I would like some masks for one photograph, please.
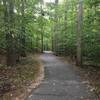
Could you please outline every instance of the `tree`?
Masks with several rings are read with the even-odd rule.
[[[56,54],[57,52],[57,39],[58,27],[58,14],[57,16],[58,4],[59,0],[55,0],[55,9],[54,22],[54,31],[53,40],[54,38],[53,45],[53,49]]]
[[[25,44],[25,4],[26,0],[21,0],[21,16],[22,14],[21,18],[22,16],[21,21],[21,45],[22,47],[21,56],[26,57]]]
[[[15,41],[14,26],[14,0],[8,0],[10,1],[3,0],[4,8],[4,16],[5,30],[6,37],[7,49],[7,64],[8,66],[12,66],[16,64],[16,54]]]
[[[44,25],[42,24],[43,22],[43,18],[44,14],[42,4],[43,6],[43,0],[41,3],[41,9],[40,7],[41,11],[41,51],[43,54],[44,46],[44,28],[43,30]]]
[[[76,61],[77,65],[81,66],[82,64],[82,32],[83,18],[83,1],[81,0],[79,2],[78,14],[78,18],[77,31],[78,35],[77,33],[77,63]]]

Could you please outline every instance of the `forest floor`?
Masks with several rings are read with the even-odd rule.
[[[4,61],[5,57],[2,55],[0,55],[4,57],[0,59],[2,60],[0,60],[2,64],[0,66],[0,100],[23,100],[31,91],[32,89],[37,87],[40,83],[43,77],[43,75],[40,75],[43,73],[42,64],[39,59],[39,55],[35,54],[36,55],[30,54],[27,57],[23,58],[22,58],[20,63],[13,67],[8,67],[4,65],[3,66],[5,59]]]
[[[78,68],[81,74],[81,76],[85,79],[83,80],[87,80],[88,86],[91,87],[91,91],[92,91],[96,94],[99,99],[100,100],[100,68],[98,67],[96,68],[92,66],[84,66],[80,68]]]
[[[80,75],[84,81],[87,81],[85,82],[89,85],[87,86],[91,88],[90,91],[92,91],[96,94],[97,98],[99,98],[100,100],[100,66],[96,65],[98,66],[95,66],[86,62],[85,63],[82,67],[77,67],[75,64],[75,60],[74,62],[70,57],[61,57],[61,59],[65,62],[72,64],[74,66],[75,66],[76,70],[80,73]]]
[[[62,57],[58,57],[53,55],[53,54],[46,53],[42,55],[41,56],[41,60],[43,61],[45,70],[45,77],[44,81],[42,81],[41,85],[30,94],[29,97],[26,98],[26,100],[99,100],[95,94],[92,90],[92,88],[88,86],[88,82],[81,77],[80,72],[77,67],[76,67],[62,59]]]

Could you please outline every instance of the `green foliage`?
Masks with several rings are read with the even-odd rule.
[[[54,30],[54,42],[55,52],[59,54],[63,54],[69,56],[76,56],[77,38],[77,12],[78,0],[70,0],[72,1],[66,0],[63,5],[58,5],[58,9],[55,10],[58,10],[54,12],[56,12],[56,17],[58,17],[58,19],[54,26],[58,26],[58,29],[56,29],[56,33]],[[99,4],[99,0],[84,0],[84,7],[83,18],[84,16],[83,24],[82,45],[82,50],[83,58],[89,59],[95,61],[100,61],[100,33],[99,35],[100,29],[100,15],[99,17],[100,11]]]
[[[47,6],[40,5],[40,0],[25,0],[24,3],[24,15],[22,15],[22,0],[14,0],[14,19],[13,23],[14,27],[12,27],[6,22],[5,24],[4,19],[4,13],[5,7],[3,4],[3,0],[1,0],[0,3],[0,48],[6,48],[7,45],[6,40],[6,36],[7,32],[5,32],[7,26],[9,26],[10,27],[8,31],[13,31],[12,37],[13,37],[15,42],[15,46],[17,50],[17,52],[19,52],[23,51],[23,49],[28,52],[37,51],[41,51],[41,40],[42,40],[41,36],[43,36],[43,42],[44,50],[49,50],[53,49],[56,53],[65,55],[72,56],[72,55],[76,56],[77,38],[77,12],[78,0],[66,0],[61,4],[56,5],[53,3],[48,3]],[[84,0],[84,9],[83,18],[84,16],[83,25],[82,43],[82,47],[83,57],[93,60],[99,59],[100,55],[100,33],[99,35],[100,28],[100,15],[99,17],[100,11],[99,0]],[[23,43],[23,40],[25,40],[25,43]]]

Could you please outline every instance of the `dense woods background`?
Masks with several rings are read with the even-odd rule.
[[[26,57],[31,53],[43,53],[43,51],[53,51],[55,55],[59,56],[63,56],[70,57],[76,64],[80,66],[85,65],[90,65],[95,67],[96,69],[100,64],[100,1],[98,0],[63,0],[63,2],[59,3],[59,0],[55,0],[55,2],[45,2],[42,0],[0,0],[0,66],[7,67],[7,66],[16,67],[15,65],[22,61],[22,59],[20,58]]]
[[[100,53],[100,45],[99,43],[100,39],[99,28],[100,30],[99,23],[100,25],[99,10],[99,1],[97,0],[86,0],[82,1],[82,0],[80,2],[77,0],[72,0],[70,1],[66,1],[63,5],[59,6],[58,5],[57,13],[58,11],[57,17],[58,19],[56,25],[57,26],[56,29],[57,29],[56,34],[54,41],[56,41],[57,42],[54,47],[55,47],[55,51],[58,53],[69,56],[73,56],[73,55],[78,57],[78,59],[81,59],[80,54],[82,57],[83,61],[91,60],[92,61],[97,62],[97,58],[99,61]],[[78,6],[79,4],[79,8]]]
[[[100,33],[99,35],[100,27],[100,15],[99,17],[100,9],[99,0],[83,0],[85,1],[79,0],[67,0],[63,1],[60,5],[58,2],[60,1],[56,0],[55,4],[54,2],[52,2],[44,3],[43,1],[33,0],[1,0],[0,3],[0,33],[0,51],[6,53],[7,61],[7,65],[15,65],[17,60],[18,62],[21,55],[22,56],[26,56],[26,52],[43,52],[43,50],[53,50],[55,53],[64,55],[66,56],[77,57],[77,59],[78,63],[82,63],[81,59],[84,61],[92,61],[96,63],[100,61]]]

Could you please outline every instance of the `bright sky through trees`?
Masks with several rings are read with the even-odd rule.
[[[44,2],[55,2],[55,0],[44,0]],[[64,0],[59,0],[59,2],[62,2]]]
[[[55,0],[44,0],[44,2],[55,2]]]

